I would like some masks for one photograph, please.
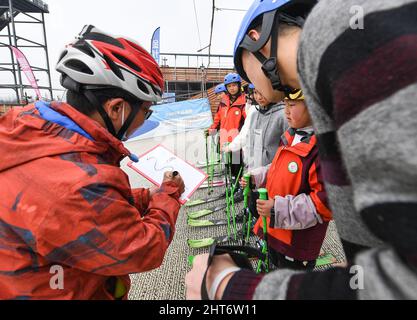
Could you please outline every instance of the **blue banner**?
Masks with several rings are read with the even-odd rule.
[[[175,103],[176,101],[176,93],[170,93],[166,92],[168,93],[163,93],[163,103]]]
[[[209,100],[206,97],[205,99],[191,100],[181,102],[159,105],[152,106],[153,113],[149,120],[145,121],[144,125],[134,132],[130,139],[133,140],[138,140],[182,133],[189,131],[207,129],[212,125],[213,121]]]
[[[151,46],[151,54],[158,64],[160,64],[160,27],[158,27],[154,32],[152,39]]]

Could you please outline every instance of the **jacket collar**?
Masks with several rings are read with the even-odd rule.
[[[283,144],[286,148],[286,150],[290,151],[302,157],[304,157],[308,156],[317,143],[317,139],[315,134],[314,134],[307,139],[299,143],[294,146],[291,146],[295,138],[295,130],[291,129],[288,129],[284,134],[281,139],[281,140]]]
[[[222,100],[222,104],[226,105],[224,106],[236,107],[240,107],[238,108],[245,107],[246,105],[246,98],[244,94],[241,94],[231,106],[231,101],[229,95],[225,94]]]

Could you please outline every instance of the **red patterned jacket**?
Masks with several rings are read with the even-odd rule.
[[[120,161],[131,153],[121,143],[96,122],[66,104],[56,103],[48,104],[39,102],[24,108],[15,108],[0,119],[0,299],[113,299],[114,285],[117,276],[129,290],[130,283],[128,274],[148,271],[158,267],[162,262],[166,251],[173,238],[177,216],[180,208],[178,187],[170,183],[166,184],[151,198],[147,189],[131,190],[127,176],[119,167]],[[63,267],[63,290],[55,290],[50,286],[52,266]]]

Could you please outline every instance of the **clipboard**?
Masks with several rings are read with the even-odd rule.
[[[128,166],[159,188],[161,186],[165,172],[170,171],[178,171],[183,179],[185,186],[185,192],[181,195],[180,202],[183,206],[207,179],[208,175],[201,170],[195,167],[186,161],[180,158],[162,145],[160,144],[139,156],[139,163],[129,162]]]

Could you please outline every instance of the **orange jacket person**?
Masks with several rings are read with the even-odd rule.
[[[227,91],[220,103],[218,110],[214,118],[214,122],[209,131],[210,135],[216,133],[216,131],[220,131],[220,146],[222,147],[227,143],[231,143],[239,133],[245,121],[246,117],[245,107],[246,105],[246,98],[241,89],[241,79],[239,75],[233,73],[226,75],[224,83]]]
[[[180,206],[178,199],[185,188],[182,179],[166,172],[164,182],[159,190],[131,189],[127,176],[120,168],[120,161],[127,156],[134,161],[139,160],[127,150],[120,141],[136,130],[149,116],[151,103],[159,100],[163,89],[163,79],[158,65],[144,49],[130,40],[112,37],[92,26],[86,26],[75,42],[65,48],[56,68],[62,74],[61,83],[68,90],[67,103],[48,103],[40,101],[24,108],[15,108],[0,119],[0,195],[0,299],[125,299],[129,290],[129,274],[148,271],[160,266],[175,231],[175,225]]]
[[[327,203],[327,199],[321,172],[320,160],[318,154],[317,140],[312,127],[312,122],[304,101],[304,97],[301,90],[287,98],[285,112],[290,128],[283,136],[281,144],[267,174],[266,185],[271,201],[257,200],[257,210],[261,217],[255,226],[255,233],[262,237],[262,217],[268,217],[268,245],[272,262],[279,268],[302,269],[313,269],[320,252],[332,214]],[[258,186],[264,185],[264,179],[267,169],[258,170],[255,180]]]

